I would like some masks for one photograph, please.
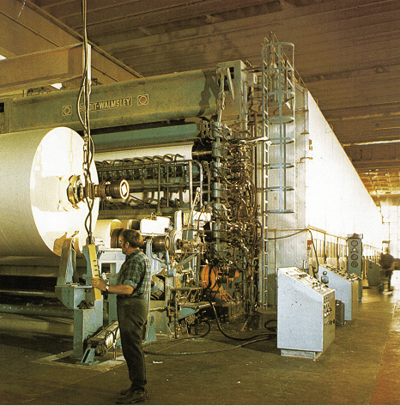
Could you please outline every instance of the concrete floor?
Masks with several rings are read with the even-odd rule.
[[[232,405],[277,404],[400,404],[400,310],[398,305],[400,298],[400,272],[394,272],[393,279],[395,291],[379,294],[376,287],[364,289],[357,317],[343,327],[337,327],[335,340],[317,360],[282,357],[276,346],[276,339],[256,342],[243,346],[244,342],[225,338],[214,325],[212,331],[205,338],[158,341],[145,348],[150,354],[146,355],[148,375],[148,399],[144,404],[162,405],[175,404]],[[17,315],[0,312],[0,404],[114,404],[119,390],[128,386],[127,369],[120,351],[116,362],[109,353],[97,364],[90,366],[80,366],[66,361],[72,346],[72,321],[68,319]],[[222,325],[228,331],[232,326]],[[241,334],[254,335],[254,331]]]

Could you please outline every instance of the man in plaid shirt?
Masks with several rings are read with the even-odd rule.
[[[147,396],[146,384],[147,384],[145,359],[142,347],[142,341],[144,337],[150,296],[151,280],[150,260],[139,247],[143,245],[143,238],[137,230],[125,229],[120,236],[120,245],[126,257],[118,275],[116,285],[108,285],[105,280],[92,278],[92,286],[101,290],[117,294],[117,309],[122,349],[128,367],[131,384],[130,388],[121,391],[122,398],[117,399],[117,403],[128,404],[135,403],[146,400]]]

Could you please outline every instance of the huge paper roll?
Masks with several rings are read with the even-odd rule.
[[[119,229],[123,227],[123,225],[121,221],[117,219],[112,219],[114,220],[98,220],[96,224],[96,226],[94,230],[94,235],[96,238],[100,238],[103,242],[106,248],[111,248],[111,241],[112,233],[115,229]]]
[[[81,247],[86,241],[85,219],[88,213],[87,204],[82,201],[75,208],[68,202],[67,189],[70,178],[74,175],[83,175],[83,139],[74,131],[64,126],[52,129],[43,129],[0,135],[0,256],[48,256],[61,254],[60,249],[64,238],[77,234]],[[92,213],[92,228],[96,224],[99,202],[95,201]],[[90,167],[92,183],[99,183],[94,163]]]

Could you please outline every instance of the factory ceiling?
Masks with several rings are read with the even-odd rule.
[[[293,43],[295,47],[295,67],[305,85],[313,95],[371,195],[378,202],[380,196],[400,195],[400,0],[134,0],[88,0],[87,28],[89,40],[99,55],[97,82],[104,83],[110,80],[125,80],[137,76],[150,76],[203,68],[214,68],[220,62],[240,59],[256,66],[260,65],[261,44],[272,31],[280,41]],[[81,0],[3,0],[0,5],[0,54],[10,57],[78,43],[83,32]]]

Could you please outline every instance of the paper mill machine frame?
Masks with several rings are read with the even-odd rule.
[[[220,63],[215,69],[190,71],[92,87],[90,109],[91,131],[95,146],[96,167],[100,182],[120,181],[124,179],[129,183],[130,195],[127,200],[101,201],[99,216],[101,220],[120,220],[126,227],[139,228],[146,240],[146,252],[152,261],[152,288],[150,304],[154,333],[176,334],[184,328],[196,326],[208,301],[215,303],[220,315],[231,317],[244,313],[251,314],[264,307],[262,291],[266,274],[266,225],[264,176],[266,170],[265,153],[266,139],[261,127],[265,127],[260,72],[240,61]],[[64,126],[80,132],[81,128],[76,109],[77,90],[55,92],[40,96],[0,99],[0,133],[8,133]],[[122,260],[117,244],[120,229],[116,228],[111,236],[112,246],[97,245],[97,253],[100,269],[111,280],[118,271]],[[64,304],[74,309],[80,304],[74,294],[67,292],[73,279],[73,259],[69,246],[58,276],[57,289]],[[168,153],[161,155],[140,152],[167,146]],[[183,144],[191,153],[189,157],[178,152]],[[111,303],[109,308],[110,318],[114,318],[115,306]]]

